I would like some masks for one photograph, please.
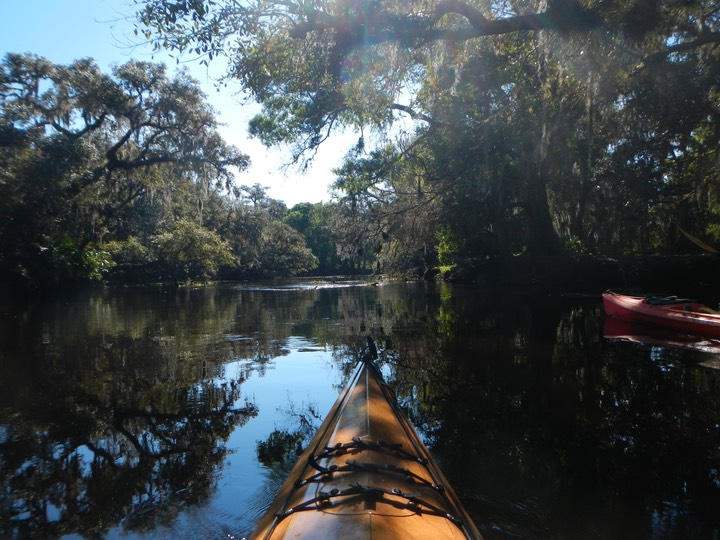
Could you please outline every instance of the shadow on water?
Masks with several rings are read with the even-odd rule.
[[[314,282],[269,287],[225,285],[198,289],[101,291],[31,306],[0,306],[0,537],[178,537],[183,533],[221,538],[245,536],[265,509],[293,459],[343,385],[368,334],[375,336],[388,353],[383,368],[407,415],[420,432],[486,538],[700,538],[720,535],[720,520],[715,511],[720,500],[720,417],[719,358],[710,351],[635,340],[606,339],[599,294],[571,297],[527,294],[439,284],[395,284],[379,286]],[[309,405],[287,405],[288,395],[301,386],[312,398]]]

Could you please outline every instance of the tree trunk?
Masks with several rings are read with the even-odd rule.
[[[582,241],[585,240],[584,224],[588,198],[590,196],[593,168],[594,121],[594,78],[592,68],[588,75],[588,83],[586,99],[586,128],[587,148],[586,161],[584,169],[581,173],[581,186],[579,199],[576,212],[572,223],[571,232],[575,237]]]
[[[544,161],[540,159],[531,165],[531,175],[528,179],[527,194],[528,198],[525,206],[528,228],[527,253],[531,255],[561,255],[562,247],[557,233],[554,228],[547,195],[547,175]]]
[[[552,128],[549,116],[549,101],[552,97],[548,77],[546,51],[546,32],[540,32],[538,38],[539,42],[538,67],[538,77],[541,93],[540,132],[535,141],[535,150],[530,153],[532,160],[528,171],[527,186],[527,200],[526,207],[528,230],[528,238],[527,253],[533,255],[558,255],[562,253],[561,244],[557,233],[554,228],[548,200],[547,190],[549,170],[549,151]]]

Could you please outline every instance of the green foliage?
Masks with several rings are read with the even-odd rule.
[[[712,204],[709,209],[709,213],[708,222],[706,228],[706,234],[708,235],[710,243],[715,246],[720,246],[720,204]]]
[[[110,254],[103,250],[99,250],[89,245],[83,249],[82,256],[83,267],[89,278],[95,281],[101,281],[106,274],[108,272],[116,265]]]
[[[578,254],[586,253],[586,249],[580,239],[574,236],[570,236],[566,241],[566,249],[569,253]]]
[[[152,260],[153,256],[151,249],[142,244],[136,237],[131,236],[123,241],[112,241],[107,243],[104,247],[105,251],[111,255],[113,259],[117,264],[132,265],[142,265],[147,264]]]
[[[106,243],[104,249],[112,259],[114,266],[109,278],[119,281],[138,282],[156,281],[160,278],[155,250],[150,246],[143,245],[138,238],[131,236],[125,240],[119,241],[114,240]]]
[[[459,243],[453,231],[447,227],[442,227],[436,234],[438,242],[437,249],[438,260],[441,265],[451,265],[457,262],[457,258],[459,254]]]
[[[229,244],[216,233],[186,219],[182,219],[173,224],[172,229],[159,234],[153,238],[152,242],[161,263],[168,272],[169,277],[179,280],[206,280],[215,277],[222,265],[231,265],[235,262]]]
[[[91,244],[80,248],[71,238],[64,238],[56,242],[51,242],[44,246],[40,246],[37,260],[38,268],[31,268],[25,269],[34,273],[43,273],[46,279],[53,283],[74,282],[90,280],[95,281],[101,280],[104,274],[114,266],[114,262],[107,252],[95,249]]]
[[[291,208],[283,221],[296,230],[303,236],[308,247],[319,261],[315,273],[322,275],[338,274],[344,271],[342,264],[337,252],[338,249],[333,235],[330,229],[330,219],[335,207],[322,203],[300,203]]]
[[[138,0],[140,28],[159,46],[186,52],[225,54],[231,63],[227,76],[238,80],[264,107],[251,124],[251,132],[268,144],[293,144],[294,160],[309,159],[334,128],[348,127],[397,136],[392,144],[366,150],[363,141],[338,172],[336,213],[329,221],[344,261],[361,267],[400,268],[434,265],[435,232],[446,227],[454,232],[460,257],[477,258],[524,253],[548,256],[568,249],[653,251],[678,249],[672,226],[676,221],[695,230],[706,230],[710,204],[718,193],[717,159],[719,106],[718,93],[720,22],[714,4],[693,0],[686,2],[514,2],[497,4],[477,1],[418,4],[380,1],[368,3],[275,1],[250,3],[242,10],[228,9],[228,2],[166,4],[160,0]],[[414,120],[410,128],[387,129],[404,115]]]
[[[217,274],[269,276],[338,269],[422,272],[460,260],[519,254],[550,255],[569,250],[657,252],[689,249],[673,226],[715,235],[720,107],[718,95],[720,20],[715,6],[700,1],[648,3],[615,1],[518,3],[440,2],[434,4],[267,1],[250,3],[239,9],[231,2],[138,0],[138,33],[160,48],[230,59],[228,74],[263,106],[249,130],[267,145],[292,144],[293,162],[306,162],[337,127],[357,128],[363,135],[337,172],[332,208],[301,207],[289,213],[284,205],[267,197],[262,185],[233,187],[232,170],[247,167],[248,158],[219,138],[216,119],[195,82],[182,72],[170,78],[164,66],[132,61],[104,75],[89,58],[64,67],[34,56],[9,54],[0,73],[0,208],[0,274],[39,283],[94,278],[108,270],[101,257],[84,250],[110,244],[118,273],[130,265],[163,266],[163,275],[179,279],[209,277]],[[182,247],[175,223],[193,239],[211,230],[226,244],[210,243],[218,253],[203,252],[196,244]],[[132,255],[131,237],[150,252]]]
[[[278,221],[272,221],[264,229],[261,234],[260,251],[261,271],[264,275],[277,276],[289,276],[307,273],[317,267],[318,260],[311,250],[306,247],[304,238],[290,226]]]
[[[284,203],[267,197],[265,188],[259,185],[234,187],[232,170],[247,168],[249,158],[224,142],[216,131],[218,123],[197,84],[183,72],[169,78],[163,65],[132,61],[116,68],[111,76],[102,74],[89,58],[64,67],[31,55],[8,54],[0,68],[0,206],[0,278],[23,281],[28,286],[45,287],[100,279],[109,274],[112,279],[139,281],[212,279],[221,271],[226,274],[292,275],[313,269],[317,262],[296,232],[281,222],[288,211]]]

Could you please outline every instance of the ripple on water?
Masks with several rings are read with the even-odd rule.
[[[247,537],[254,524],[243,515],[236,514],[211,505],[186,509],[176,522],[170,527],[160,527],[156,528],[146,535],[137,538],[151,538],[161,540],[195,540],[200,538],[210,540],[239,540]],[[125,533],[122,538],[129,538]]]
[[[281,284],[266,284],[244,285],[239,286],[239,289],[249,291],[269,292],[326,289],[344,288],[353,287],[374,285],[375,283],[362,280],[314,281],[305,281],[296,282],[289,282]]]
[[[462,492],[467,509],[473,518],[477,526],[488,540],[538,539],[540,538],[550,540],[558,538],[552,532],[557,529],[553,516],[546,514],[540,501],[532,498],[510,499],[503,497],[493,497],[486,494]]]

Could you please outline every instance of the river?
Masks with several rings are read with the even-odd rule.
[[[607,539],[714,538],[720,533],[720,342],[693,342],[650,332],[636,343],[616,336],[638,335],[638,329],[606,328],[599,294],[575,295],[506,291],[446,284],[320,281],[271,284],[226,284],[197,288],[147,288],[87,291],[20,305],[0,304],[0,538],[182,538],[239,539],[247,536],[270,502],[299,449],[317,427],[341,390],[369,334],[385,349],[383,368],[403,407],[487,539]]]

